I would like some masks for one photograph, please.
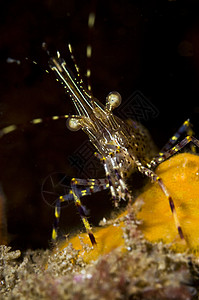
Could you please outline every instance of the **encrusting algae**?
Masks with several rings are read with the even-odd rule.
[[[80,234],[70,239],[64,244],[59,244],[53,251],[27,251],[21,260],[18,258],[21,252],[17,251],[10,252],[10,247],[0,246],[0,298],[7,299],[79,299],[83,300],[112,299],[130,299],[159,300],[170,299],[183,300],[198,299],[198,293],[197,288],[199,280],[199,259],[194,254],[198,255],[198,242],[199,238],[197,217],[199,213],[198,195],[199,189],[199,156],[185,153],[176,155],[160,165],[156,170],[157,174],[161,177],[175,201],[176,210],[187,243],[183,245],[179,237],[167,199],[157,184],[148,184],[136,200],[133,206],[128,206],[126,211],[120,214],[117,219],[109,221],[107,227],[97,228],[94,232],[97,243],[97,247],[91,248],[89,239],[86,234]]]

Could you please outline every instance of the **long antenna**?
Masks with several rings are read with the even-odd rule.
[[[91,75],[91,65],[92,47],[92,42],[91,44],[93,33],[95,23],[96,15],[94,11],[94,10],[90,12],[88,17],[88,21],[89,35],[88,42],[86,50],[87,64],[87,70],[86,74],[88,83],[88,90],[92,96],[91,81],[90,82]]]

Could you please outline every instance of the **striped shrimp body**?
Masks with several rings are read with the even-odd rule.
[[[62,195],[55,193],[55,219],[52,232],[52,240],[56,243],[58,236],[58,228],[61,210],[61,203],[67,201],[73,201],[79,213],[92,245],[97,244],[92,228],[87,219],[87,212],[81,202],[82,197],[102,190],[109,189],[115,206],[118,207],[121,199],[132,202],[133,197],[127,186],[127,178],[136,170],[150,178],[152,182],[157,182],[158,185],[169,205],[173,218],[176,230],[181,240],[185,243],[186,241],[175,207],[175,202],[170,192],[160,176],[154,171],[155,167],[174,155],[184,148],[187,144],[192,143],[192,149],[199,146],[199,141],[193,136],[193,132],[189,120],[185,121],[156,156],[154,156],[155,150],[152,140],[147,130],[140,124],[132,120],[124,121],[113,114],[113,110],[121,104],[121,97],[119,93],[115,92],[111,92],[106,99],[106,104],[104,105],[93,96],[89,88],[85,88],[76,63],[75,66],[77,73],[77,80],[67,64],[57,51],[57,55],[49,58],[49,66],[55,73],[59,82],[61,82],[65,90],[72,100],[76,111],[76,115],[53,116],[46,119],[51,120],[67,119],[67,126],[71,131],[83,130],[88,136],[90,141],[95,147],[97,151],[96,155],[101,161],[104,167],[106,178],[94,178],[88,179],[72,178],[70,188],[64,191]],[[0,137],[21,128],[21,125],[10,125],[0,130]],[[50,175],[45,180],[42,186],[42,196],[45,200],[49,193],[45,188],[45,184],[49,179],[54,189],[54,184]],[[37,118],[29,122],[32,124],[39,124],[43,122],[43,119]],[[74,62],[74,58],[70,44],[69,51]],[[183,135],[185,135],[184,139],[180,140]]]
[[[143,164],[150,160],[149,154],[151,154],[152,144],[147,130],[135,121],[129,120],[125,122],[112,113],[113,109],[119,106],[121,102],[121,95],[117,92],[111,92],[107,97],[105,106],[88,92],[75,78],[71,70],[67,67],[66,63],[60,56],[59,51],[56,57],[51,58],[49,64],[52,70],[56,72],[57,77],[69,94],[73,102],[78,114],[68,118],[68,127],[72,130],[77,130],[81,129],[88,135],[90,142],[94,145],[97,150],[96,156],[102,161],[115,206],[118,206],[118,200],[127,198],[131,198],[124,179],[127,177],[135,170],[137,160]]]
[[[199,148],[199,141],[192,136],[191,124],[187,119],[174,135],[162,149],[158,155],[153,158],[154,147],[149,134],[146,129],[136,122],[131,120],[123,121],[112,113],[113,109],[119,106],[121,102],[121,96],[116,92],[112,92],[107,96],[105,106],[92,96],[83,86],[83,80],[77,81],[64,60],[60,56],[58,51],[57,56],[50,58],[49,64],[51,69],[55,72],[58,79],[63,85],[72,100],[78,115],[67,116],[68,127],[72,130],[77,130],[81,129],[88,135],[89,139],[98,151],[96,155],[102,162],[105,170],[106,178],[98,179],[81,179],[73,178],[71,182],[71,192],[58,198],[55,209],[55,223],[53,229],[52,238],[55,242],[57,238],[57,230],[60,216],[61,202],[73,199],[93,246],[97,243],[92,232],[92,228],[87,219],[86,212],[80,200],[81,197],[105,189],[109,188],[111,192],[112,198],[116,207],[121,199],[132,201],[132,196],[126,184],[126,178],[136,169],[143,174],[150,178],[153,182],[157,182],[168,202],[172,213],[174,222],[178,233],[183,242],[185,242],[184,235],[176,211],[174,202],[170,193],[163,181],[153,170],[156,166],[175,154],[191,142]],[[187,135],[182,141],[178,142],[178,140],[185,132]],[[79,79],[80,77],[77,66],[75,64],[78,74]],[[83,190],[80,189],[83,185]]]

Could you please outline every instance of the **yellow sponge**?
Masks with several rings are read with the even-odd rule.
[[[173,199],[179,221],[183,231],[187,245],[183,245],[175,226],[169,204],[167,200],[157,183],[151,185],[147,185],[144,192],[136,199],[144,202],[142,209],[137,215],[138,219],[142,220],[142,224],[140,228],[144,234],[145,238],[152,242],[160,241],[161,240],[165,243],[172,243],[172,248],[177,251],[181,251],[188,247],[197,254],[199,245],[199,156],[187,153],[183,153],[174,156],[160,165],[157,169],[156,172],[162,179]]]
[[[138,227],[142,232],[147,240],[154,242],[162,241],[165,243],[171,243],[171,247],[177,251],[182,251],[189,249],[197,255],[199,244],[199,156],[187,153],[183,153],[172,157],[157,167],[155,171],[162,179],[173,199],[178,217],[185,237],[186,243],[182,243],[175,225],[170,207],[167,199],[157,183],[150,183],[145,187],[144,192],[135,200],[142,203],[141,208],[135,217],[142,222]],[[97,244],[92,250],[86,251],[86,245],[90,245],[90,241],[86,233],[78,234],[59,246],[60,251],[71,242],[74,249],[80,250],[79,254],[86,263],[96,259],[101,255],[106,254],[120,246],[121,251],[125,251],[124,233],[123,229],[125,225],[123,221],[118,220],[128,212],[123,212],[112,224],[106,227],[94,229],[94,233]]]

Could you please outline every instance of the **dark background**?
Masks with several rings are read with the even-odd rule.
[[[69,41],[72,45],[76,59],[83,77],[87,68],[86,49],[87,42],[91,41],[93,52],[91,66],[92,75],[91,79],[93,94],[104,103],[107,94],[114,90],[119,91],[123,98],[122,115],[130,111],[134,105],[145,104],[145,108],[141,107],[139,111],[135,110],[135,115],[150,131],[157,145],[161,148],[186,118],[191,117],[197,137],[199,133],[199,123],[198,119],[199,105],[199,1],[194,0],[180,1],[147,0],[139,1],[84,1],[42,0],[16,1],[2,2],[0,16],[0,128],[13,124],[25,123],[35,118],[75,112],[61,85],[56,82],[54,74],[46,75],[45,70],[48,66],[48,57],[41,47],[42,42],[46,42],[51,47],[59,50],[66,60],[71,61],[66,48]],[[70,177],[80,176],[84,177],[103,176],[102,169],[92,170],[92,166],[98,163],[90,158],[73,165],[70,157],[78,156],[82,149],[88,149],[89,155],[92,151],[86,142],[88,137],[82,132],[70,132],[65,125],[65,121],[46,122],[42,125],[29,126],[3,137],[0,141],[0,179],[6,199],[6,211],[10,244],[15,248],[24,249],[28,248],[49,247],[54,209],[41,198],[41,187],[44,180],[50,173],[60,171],[65,173]],[[91,221],[95,226],[103,216],[107,216],[111,206],[110,193],[103,193],[87,198],[87,205],[91,210]],[[74,232],[75,228],[82,229],[81,220],[72,204],[63,208],[60,228],[62,233]],[[96,10],[96,25],[91,35],[89,32],[87,24],[88,15],[91,10]],[[7,63],[8,57],[20,60],[21,64]],[[38,65],[31,64],[31,60],[36,60]],[[116,113],[120,114],[120,108]],[[82,168],[85,162],[86,168]]]

